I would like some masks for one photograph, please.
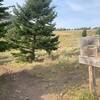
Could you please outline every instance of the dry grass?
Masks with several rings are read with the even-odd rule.
[[[5,53],[0,53],[0,62],[1,66],[0,71],[0,75],[1,75],[8,72],[7,71],[12,73],[16,73],[20,72],[26,69],[31,76],[41,78],[48,82],[46,83],[41,85],[46,88],[49,93],[53,93],[58,94],[61,96],[63,96],[63,100],[77,100],[77,97],[81,91],[85,89],[87,90],[88,76],[88,72],[87,67],[79,64],[78,59],[79,52],[79,48],[81,33],[83,31],[63,31],[57,32],[56,30],[55,34],[59,35],[60,43],[59,48],[57,51],[53,52],[53,60],[49,59],[47,59],[47,56],[46,52],[42,51],[40,52],[39,50],[37,53],[38,56],[44,59],[43,62],[34,62],[31,64],[24,62],[20,62],[16,61],[14,57],[10,54],[17,51],[13,51],[15,50],[4,52]],[[97,75],[98,85],[100,82],[100,71],[98,68],[97,70]],[[93,31],[89,31],[88,34],[91,35],[95,33],[95,30],[91,30]],[[100,95],[100,91],[98,88],[98,95]],[[4,87],[2,88],[3,90],[1,91],[6,91]],[[1,86],[3,85],[1,84],[0,84]],[[5,66],[6,64],[6,68]],[[100,87],[99,85],[98,87]],[[8,70],[5,70],[6,69]]]

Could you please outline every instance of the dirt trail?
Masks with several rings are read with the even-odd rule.
[[[19,73],[11,75],[3,75],[1,79],[0,77],[0,81],[3,81],[4,85],[4,87],[1,87],[7,89],[3,91],[4,93],[0,95],[0,100],[57,100],[56,95],[52,94],[48,94],[50,93],[46,92],[46,88],[42,87],[45,85],[45,81],[39,78],[30,76],[29,74],[25,72],[20,72],[22,73]]]
[[[15,73],[12,70],[6,69],[7,72],[1,76],[0,77],[0,100],[61,100],[61,96],[56,94],[60,94],[56,92],[56,91],[48,90],[48,88],[52,87],[53,89],[54,90],[57,88],[57,92],[58,91],[60,91],[60,87],[62,91],[64,85],[65,85],[66,83],[67,89],[70,84],[70,87],[72,82],[73,82],[72,87],[73,85],[73,84],[77,84],[80,82],[78,82],[82,77],[79,76],[83,73],[81,73],[79,74],[78,69],[76,71],[72,72],[72,71],[68,73],[66,73],[66,78],[65,75],[63,72],[59,72],[59,79],[56,79],[58,80],[52,82],[44,79],[40,77],[34,76],[31,75],[27,70]],[[100,79],[97,79],[97,85],[98,93],[100,93],[99,85],[100,81]],[[41,72],[39,71],[44,71],[44,69],[40,69],[37,71]],[[76,79],[75,83],[72,81],[75,79]],[[86,79],[83,78],[83,83]],[[68,82],[68,79],[72,79],[70,80]],[[71,100],[72,99],[67,99],[67,100]],[[76,75],[77,73],[80,75]],[[64,100],[66,100],[66,99],[67,98],[63,99]],[[48,70],[46,69],[45,69],[46,71]],[[82,76],[84,76],[83,74]],[[4,69],[5,71],[5,68]],[[61,78],[62,77],[64,78]]]

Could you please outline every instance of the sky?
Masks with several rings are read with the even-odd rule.
[[[57,16],[54,21],[56,23],[56,27],[59,28],[73,28],[88,27],[99,27],[100,25],[100,0],[53,0],[52,4],[56,6],[55,11],[57,12]],[[19,5],[23,5],[25,1],[26,0],[4,0],[4,4],[7,6],[16,5],[16,3],[21,4]]]

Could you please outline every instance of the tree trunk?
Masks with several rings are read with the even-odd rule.
[[[35,49],[32,49],[32,54],[31,52],[28,58],[28,61],[31,63],[33,63],[31,62],[35,60]]]
[[[52,60],[53,60],[53,56],[51,51],[46,52],[48,53],[48,58]]]
[[[31,64],[34,59],[35,61],[35,52],[36,40],[36,35],[33,36],[32,46],[32,50],[31,48],[32,52],[31,52],[29,57],[29,61]]]
[[[32,60],[35,60],[35,49],[33,47],[32,52]]]

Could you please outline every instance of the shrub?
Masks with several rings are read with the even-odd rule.
[[[82,37],[86,37],[87,35],[87,30],[85,28],[82,33]]]
[[[0,52],[3,52],[9,49],[10,47],[8,43],[4,41],[0,41]]]
[[[100,28],[98,28],[96,32],[96,34],[100,36]]]

